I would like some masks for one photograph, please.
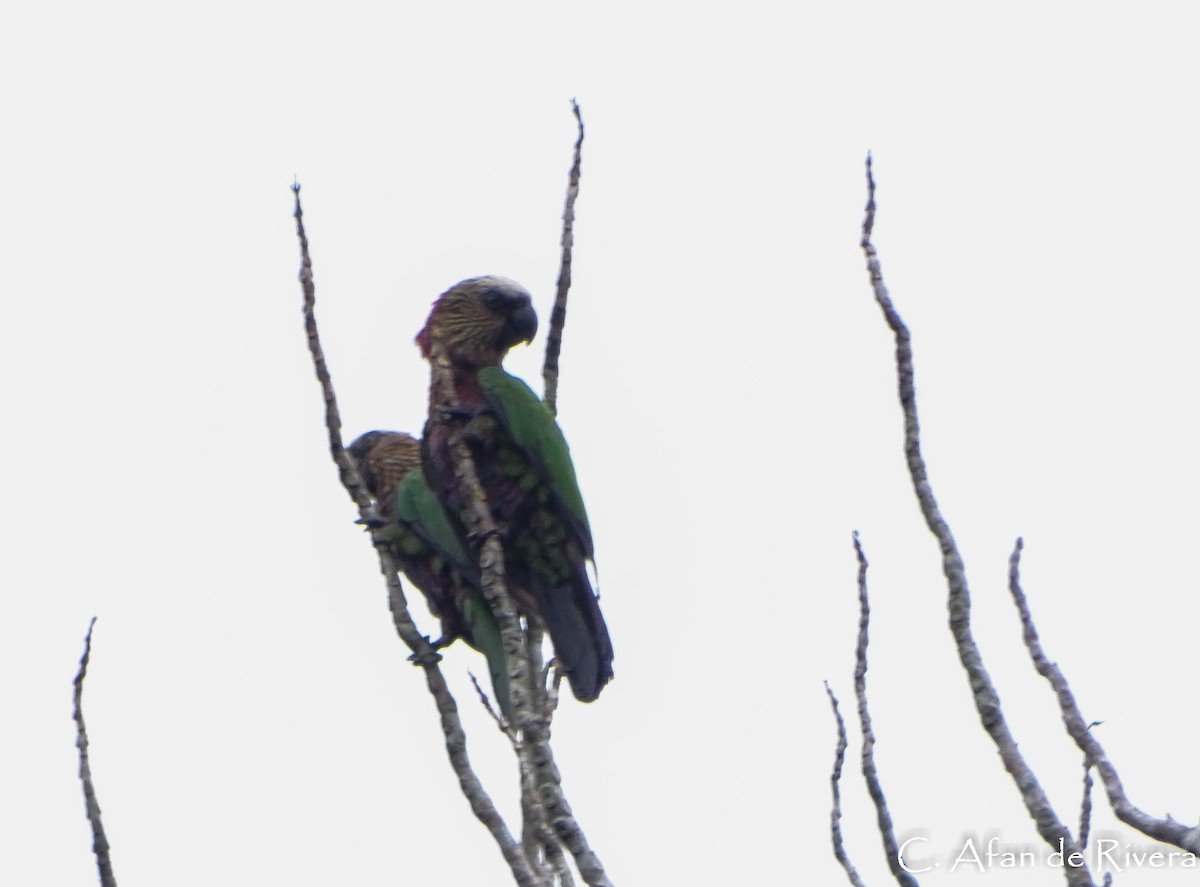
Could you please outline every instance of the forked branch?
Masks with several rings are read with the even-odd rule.
[[[967,673],[974,703],[983,728],[994,742],[1005,767],[1019,790],[1022,800],[1042,839],[1055,850],[1063,849],[1067,856],[1082,849],[1060,819],[1021,752],[1004,716],[998,696],[973,637],[970,622],[970,596],[963,562],[950,528],[940,512],[921,453],[910,333],[890,299],[876,251],[871,240],[876,208],[871,158],[868,154],[866,165],[868,197],[860,244],[864,253],[875,299],[894,335],[899,394],[904,420],[904,449],[908,469],[925,522],[937,540],[942,554],[942,565],[949,591],[948,601],[949,623],[962,665]],[[1075,887],[1090,887],[1094,882],[1085,866],[1064,868],[1067,882]]]
[[[449,759],[472,810],[493,836],[517,883],[523,887],[541,887],[540,879],[535,876],[522,851],[471,767],[467,753],[465,735],[455,702],[438,664],[441,658],[427,638],[421,635],[409,613],[396,567],[388,550],[388,543],[376,529],[371,534],[387,586],[389,606],[398,635],[414,654],[414,660],[424,671],[429,689],[437,707]],[[304,296],[303,313],[309,348],[325,403],[325,424],[329,438],[331,455],[338,469],[341,482],[356,505],[364,522],[373,517],[373,504],[355,464],[343,445],[336,397],[321,345],[315,315],[315,288],[300,199],[300,187],[296,183],[294,213],[301,252],[300,280]]]
[[[889,868],[897,882],[904,887],[919,887],[918,882],[902,863],[885,794],[878,776],[874,755],[875,740],[869,712],[866,682],[870,611],[866,579],[868,563],[856,531],[853,540],[858,566],[857,582],[860,612],[856,645],[854,683],[862,740],[861,764],[868,791],[876,807],[877,823]],[[833,800],[831,815],[831,830],[835,855],[854,887],[864,887],[861,878],[845,852],[841,829],[840,781],[847,744],[846,732],[838,701],[826,682],[825,687],[837,724],[838,740],[831,780]]]
[[[1024,541],[1018,537],[1009,561],[1009,589],[1022,623],[1024,641],[1037,672],[1047,680],[1054,690],[1067,731],[1085,756],[1085,786],[1083,822],[1087,823],[1087,811],[1090,807],[1089,793],[1090,779],[1087,768],[1096,768],[1113,811],[1120,820],[1145,835],[1200,856],[1200,826],[1189,826],[1168,817],[1164,819],[1152,817],[1130,802],[1115,768],[1080,711],[1066,679],[1057,665],[1048,659],[1042,646],[1024,593],[1021,587],[1019,570]]]
[[[551,721],[557,698],[558,675],[542,674],[540,652],[530,648],[542,635],[534,626],[526,636],[505,583],[504,552],[473,461],[460,430],[450,437],[455,482],[468,508],[468,533],[480,540],[479,563],[483,592],[497,620],[510,668],[512,706],[519,735],[510,732],[521,770],[524,847],[515,841],[470,767],[456,706],[438,666],[440,657],[412,622],[387,541],[376,531],[371,532],[389,590],[389,603],[398,634],[413,651],[415,661],[424,668],[431,693],[435,696],[451,762],[475,814],[492,833],[520,885],[554,882],[569,887],[573,879],[559,846],[569,850],[584,881],[591,887],[609,887],[603,866],[590,847],[565,797],[549,743]],[[354,463],[342,445],[340,417],[314,318],[315,292],[297,185],[295,214],[301,249],[306,331],[317,377],[324,396],[331,453],[342,481],[364,519],[372,516],[372,501]],[[579,186],[583,125],[578,104],[571,102],[578,129],[563,216],[562,251],[555,303],[551,314],[544,371],[546,403],[555,412],[559,357],[571,276],[574,206]],[[452,371],[441,342],[431,342],[430,410],[453,414],[457,407]]]

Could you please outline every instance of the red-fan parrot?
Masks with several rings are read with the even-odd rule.
[[[451,449],[452,435],[461,430],[469,448],[502,543],[509,590],[523,614],[541,621],[550,635],[559,667],[566,673],[575,696],[582,701],[594,701],[613,674],[611,640],[586,568],[593,559],[593,540],[566,439],[546,404],[521,380],[505,372],[500,363],[516,343],[533,341],[538,322],[528,291],[508,278],[490,276],[464,280],[439,296],[416,341],[427,359],[435,341],[440,342],[452,367],[458,407],[448,410],[431,406],[425,432],[423,464],[429,483],[467,543],[467,508],[455,478]]]
[[[486,657],[496,700],[506,718],[515,725],[511,704],[509,670],[497,622],[483,595],[478,578],[478,565],[468,557],[449,519],[428,485],[421,469],[421,444],[409,434],[392,431],[370,431],[357,438],[349,447],[370,493],[377,500],[379,518],[389,522],[382,531],[391,543],[393,557],[412,583],[423,593],[431,611],[441,620],[443,636],[434,645],[442,648],[460,637]]]

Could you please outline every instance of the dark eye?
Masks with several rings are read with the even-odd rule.
[[[505,306],[508,301],[508,294],[501,289],[493,287],[484,291],[481,296],[481,300],[486,307],[493,310],[499,310]]]

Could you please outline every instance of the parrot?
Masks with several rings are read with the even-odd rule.
[[[430,486],[456,525],[463,544],[479,543],[466,534],[468,504],[459,492],[452,461],[452,436],[459,429],[468,445],[503,547],[508,588],[523,616],[539,621],[548,631],[558,663],[578,700],[593,702],[612,676],[613,645],[587,570],[594,563],[593,538],[566,439],[549,408],[524,381],[506,372],[501,365],[506,353],[519,342],[531,343],[538,328],[530,293],[517,282],[496,275],[467,279],[449,288],[436,301],[416,341],[425,359],[431,358],[434,341],[440,343],[452,367],[457,406],[448,410],[431,405],[424,433],[422,463]]]
[[[421,465],[421,443],[405,432],[374,430],[360,435],[347,448],[357,463],[368,490],[376,500],[379,518],[387,522],[382,533],[389,538],[392,555],[400,568],[424,596],[432,613],[441,620],[443,636],[433,645],[440,649],[460,637],[486,657],[497,704],[510,724],[515,724],[511,702],[509,670],[498,624],[482,592],[477,565],[468,557],[449,519],[428,486]]]

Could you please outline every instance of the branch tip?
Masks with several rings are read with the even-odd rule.
[[[842,816],[841,808],[840,781],[848,743],[844,720],[840,712],[839,702],[829,685],[828,681],[823,681],[824,688],[831,705],[837,728],[837,739],[834,762],[830,778],[832,798],[832,804],[830,817],[831,835],[835,857],[842,866],[853,887],[866,887],[845,850],[840,823]]]
[[[456,704],[434,655],[440,657],[412,620],[399,578],[397,566],[385,541],[376,534],[371,534],[387,589],[389,607],[397,633],[422,667],[428,689],[436,705],[450,763],[458,778],[461,789],[477,819],[488,829],[509,866],[515,881],[521,887],[540,887],[541,879],[535,876],[517,843],[472,768],[466,749],[466,738]],[[315,287],[307,237],[304,229],[298,187],[295,187],[295,216],[301,255],[300,281],[302,286],[304,323],[310,353],[325,405],[325,423],[331,456],[338,470],[340,481],[358,508],[360,518],[365,521],[374,514],[374,505],[354,461],[345,449],[341,435],[341,423],[336,396],[321,344],[315,316]]]
[[[93,836],[93,851],[96,858],[101,887],[117,887],[110,854],[110,848],[103,825],[100,809],[90,768],[88,738],[82,707],[82,692],[90,659],[93,629],[97,620],[94,615],[90,620],[85,639],[84,651],[80,660],[79,668],[73,681],[73,719],[76,725],[76,744],[79,754],[79,774],[85,801],[85,811]]]
[[[904,452],[908,470],[923,519],[936,539],[942,555],[942,567],[948,590],[947,605],[949,625],[982,727],[991,738],[1041,838],[1053,848],[1077,853],[1079,845],[1059,818],[1019,748],[1004,715],[999,698],[971,630],[971,599],[962,557],[949,526],[940,511],[921,451],[920,429],[916,401],[911,336],[888,294],[878,256],[871,239],[876,206],[871,154],[865,163],[868,197],[862,228],[861,244],[874,297],[894,337],[897,384],[904,422]],[[1075,887],[1092,887],[1093,881],[1085,866],[1066,870],[1067,883]]]
[[[577,135],[574,147],[562,217],[560,265],[556,288],[555,302],[552,308],[543,367],[544,399],[552,414],[557,413],[557,391],[563,330],[565,326],[568,294],[571,284],[573,245],[573,227],[575,219],[575,203],[578,195],[581,173],[581,154],[585,131],[579,104],[572,98],[572,109],[577,125]]]
[[[1168,843],[1200,856],[1200,829],[1190,829],[1168,817],[1160,819],[1151,816],[1136,806],[1128,799],[1116,769],[1092,730],[1100,721],[1086,723],[1066,679],[1058,665],[1048,659],[1043,647],[1020,581],[1020,559],[1023,543],[1018,537],[1009,561],[1009,590],[1022,625],[1024,641],[1035,669],[1053,687],[1065,728],[1084,756],[1084,768],[1094,768],[1099,775],[1110,805],[1118,819],[1141,833],[1164,843]],[[1090,774],[1085,778],[1090,782]]]

